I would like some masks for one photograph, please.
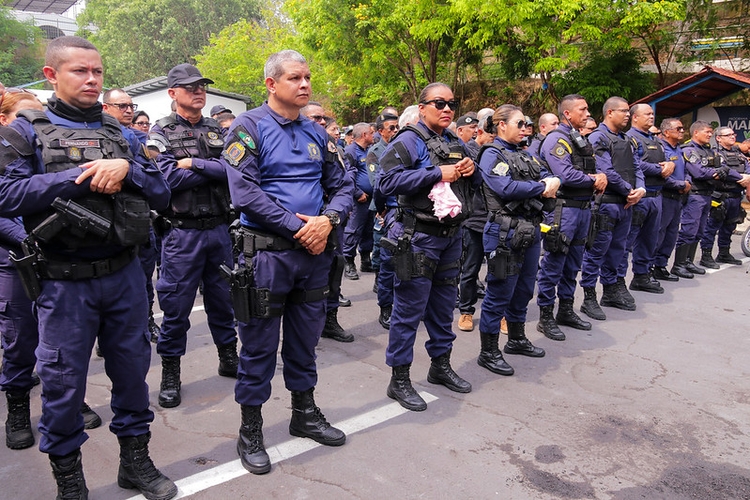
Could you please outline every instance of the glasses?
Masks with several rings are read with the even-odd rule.
[[[717,136],[720,137],[729,137],[736,136],[736,133],[730,133],[728,134],[724,134]]]
[[[394,131],[398,131],[400,127],[398,126],[400,125],[391,125],[387,127],[388,130],[392,132]],[[439,107],[438,109],[440,109]]]
[[[514,124],[518,127],[516,128],[522,129],[526,127],[527,126],[527,122],[524,120],[519,120]],[[511,122],[507,122],[507,123],[512,124]]]
[[[447,101],[443,99],[435,99],[431,100],[422,102],[423,105],[433,104],[437,110],[443,110],[447,105],[451,111],[455,111],[459,105],[459,101],[455,100]]]
[[[4,92],[0,94],[0,108],[2,105],[3,101],[6,94],[19,94],[23,93],[30,94],[34,96],[36,96],[37,95],[27,89],[21,88],[9,87],[11,88],[5,88]]]
[[[618,112],[623,113],[629,114],[630,112],[628,108],[624,108],[620,109],[615,109],[614,111]]]
[[[148,127],[152,124],[151,123],[147,121],[148,122],[134,122],[133,125],[141,127]]]
[[[208,84],[204,82],[197,82],[195,83],[174,85],[184,89],[191,93],[195,93],[199,90],[204,91],[208,88]]]
[[[309,118],[314,121],[317,122],[325,122],[326,117],[323,115],[310,115]]]
[[[129,103],[117,103],[105,102],[104,104],[111,106],[117,107],[121,112],[125,112],[126,110],[130,108],[134,112],[138,109],[138,105],[137,104]]]

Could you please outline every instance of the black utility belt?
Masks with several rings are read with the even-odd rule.
[[[277,251],[297,249],[303,249],[302,245],[296,241],[292,241],[280,236],[262,232],[254,229],[245,228],[241,228],[242,244],[243,253],[247,256],[253,256],[258,250]]]
[[[627,204],[627,198],[621,195],[607,194],[603,194],[601,198],[601,203],[619,204],[623,205]]]
[[[122,269],[130,263],[138,255],[138,247],[131,247],[113,257],[89,262],[76,262],[54,261],[45,260],[39,262],[39,274],[42,279],[61,280],[78,280],[100,278],[114,273]]]
[[[662,192],[661,190],[655,191],[651,191],[647,190],[645,196],[644,194],[644,198],[655,197],[656,197],[660,196]]]
[[[742,192],[738,192],[718,191],[724,198],[725,199],[737,199],[742,198],[744,193]]]
[[[584,209],[590,208],[591,204],[591,200],[579,200],[564,198],[557,198],[562,201],[564,207]]]
[[[422,221],[416,220],[414,227],[414,232],[419,232],[434,236],[450,238],[456,235],[461,228],[460,224],[452,226],[431,224]]]
[[[665,189],[661,191],[664,198],[675,200],[682,200],[683,194],[676,191],[674,191]]]
[[[692,190],[688,193],[691,195],[702,196],[711,196],[713,192],[712,190]]]
[[[207,230],[212,229],[222,224],[228,223],[228,215],[225,215],[211,217],[199,218],[171,217],[165,217],[171,226],[173,228]]]

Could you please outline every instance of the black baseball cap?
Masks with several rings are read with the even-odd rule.
[[[466,126],[474,124],[478,124],[479,121],[475,112],[469,112],[459,118],[456,122],[457,127]]]
[[[398,121],[399,117],[395,115],[388,113],[382,113],[377,117],[376,122],[376,129],[379,130],[383,128],[383,126],[384,122],[389,121]]]
[[[209,84],[214,84],[213,80],[203,77],[199,70],[195,66],[185,63],[176,66],[171,69],[168,74],[168,87],[173,88],[179,85],[186,85],[198,82]]]
[[[227,112],[227,113],[231,113],[231,110],[222,105],[216,105],[211,108],[210,112],[210,116],[212,116]]]

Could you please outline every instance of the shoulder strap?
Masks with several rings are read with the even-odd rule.
[[[177,122],[176,118],[173,113],[156,121],[156,125],[163,129],[166,128],[172,128],[176,126],[178,122]]]
[[[17,112],[17,116],[23,117],[27,120],[33,125],[40,123],[50,123],[49,117],[47,115],[44,111],[27,109]]]
[[[479,165],[481,159],[484,152],[491,148],[500,152],[504,151],[502,150],[504,149],[492,142],[488,143],[481,146],[478,155],[477,153],[476,165]]]

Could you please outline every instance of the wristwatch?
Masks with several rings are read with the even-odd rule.
[[[336,212],[328,212],[323,215],[328,218],[330,222],[333,229],[336,229],[340,224],[340,218],[338,213]]]

